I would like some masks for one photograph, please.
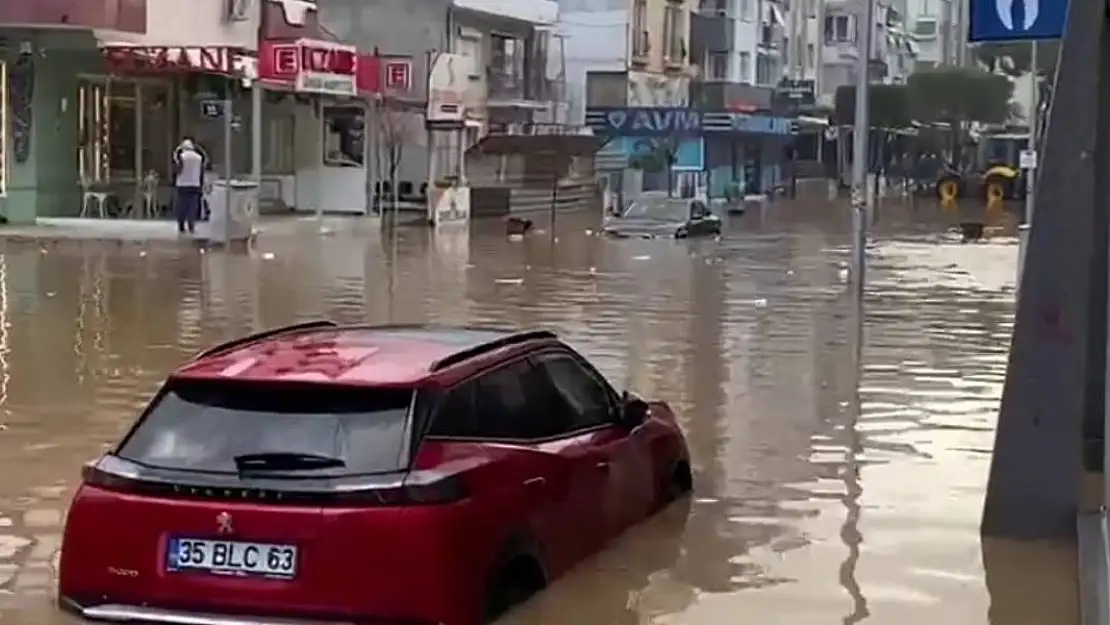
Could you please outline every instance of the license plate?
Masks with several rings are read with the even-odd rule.
[[[292,545],[186,538],[174,538],[169,539],[166,570],[173,572],[195,571],[222,575],[253,576],[288,579],[296,577],[298,566],[298,548]]]

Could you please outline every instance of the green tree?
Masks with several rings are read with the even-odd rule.
[[[992,73],[976,68],[943,68],[934,70],[914,73],[908,79],[906,86],[910,112],[913,119],[926,124],[946,124],[950,133],[950,144],[954,162],[959,164],[962,156],[963,138],[968,122],[1002,124],[1010,120],[1012,113],[1013,82],[1006,76]]]
[[[870,95],[869,99],[871,128],[899,129],[908,127],[911,121],[907,90],[904,85],[893,85],[875,84],[870,86]],[[839,125],[854,125],[856,93],[855,86],[840,86],[835,93],[835,122]]]
[[[1030,72],[1032,56],[1032,47],[1029,42],[994,42],[979,44],[974,47],[974,57],[992,73],[1001,72],[1013,77],[1025,75]],[[1050,40],[1038,42],[1038,74],[1050,81],[1054,79],[1060,48],[1059,41]]]

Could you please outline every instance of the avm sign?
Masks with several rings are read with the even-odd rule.
[[[629,137],[690,136],[732,132],[771,135],[790,135],[794,133],[794,124],[791,118],[723,112],[707,112],[675,107],[653,108],[591,108],[586,110],[586,125],[599,134]]]
[[[678,134],[697,135],[701,133],[701,113],[685,108],[667,107],[657,108],[617,108],[589,109],[586,114],[588,125],[604,134],[623,136],[669,136]]]
[[[1069,0],[970,0],[969,14],[970,18],[968,34],[970,42],[1011,41],[1018,41],[1062,38],[1066,25]]]

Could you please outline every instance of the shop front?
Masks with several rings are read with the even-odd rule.
[[[0,2],[0,35],[6,44],[0,48],[0,159],[0,211],[9,223],[33,223],[39,214],[62,214],[77,203],[76,148],[75,73],[83,68],[98,69],[102,67],[93,32],[117,35],[144,33],[147,27],[147,0],[53,0],[49,2]]]
[[[169,218],[174,174],[173,153],[183,137],[191,137],[208,156],[212,183],[223,177],[248,177],[252,165],[248,126],[242,123],[243,116],[249,114],[249,94],[240,81],[252,73],[253,53],[246,49],[209,46],[146,46],[109,43],[102,44],[104,70],[78,73],[76,94],[77,176],[81,197],[63,216],[151,219]],[[235,123],[230,137],[220,114],[213,115],[213,103],[222,103],[216,113],[222,113],[224,101],[231,101]]]
[[[632,192],[665,188],[678,194],[705,194],[711,197],[723,197],[730,194],[767,194],[780,180],[782,160],[790,138],[795,132],[793,119],[777,116],[731,112],[707,112],[675,107],[645,107],[627,108],[601,107],[586,109],[586,124],[597,134],[611,139],[603,155],[619,157],[621,164],[609,186],[629,194],[628,169],[644,177]]]
[[[359,95],[357,76],[358,54],[355,46],[330,41],[302,38],[291,41],[263,41],[260,51],[259,77],[267,92],[263,106],[263,116],[269,126],[268,132],[276,149],[270,167],[264,167],[262,183],[280,188],[283,204],[296,211],[365,214],[368,208],[366,189],[367,172],[365,139],[366,105]],[[283,136],[285,145],[276,145]]]

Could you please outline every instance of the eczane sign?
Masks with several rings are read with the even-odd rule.
[[[301,39],[289,44],[272,44],[263,52],[271,55],[269,66],[273,74],[262,78],[291,82],[298,93],[312,93],[326,95],[357,96],[357,52],[354,46],[330,42],[306,39]]]

